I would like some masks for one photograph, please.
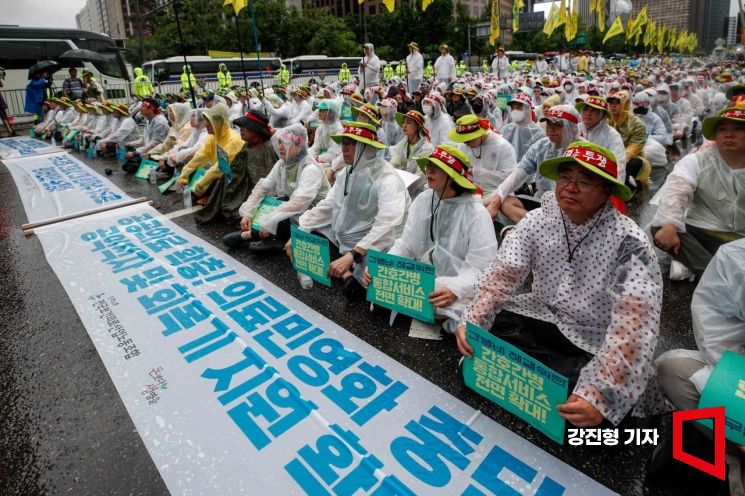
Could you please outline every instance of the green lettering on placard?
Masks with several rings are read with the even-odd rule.
[[[252,218],[252,228],[256,230],[261,230],[261,219],[265,216],[273,212],[277,208],[284,203],[283,201],[273,197],[264,197],[258,206]]]
[[[331,281],[328,275],[328,270],[330,263],[330,258],[329,243],[328,239],[300,230],[295,226],[291,226],[291,237],[293,260],[293,266],[296,271],[304,274],[316,281],[327,286],[331,286]]]
[[[435,281],[435,270],[433,265],[406,258],[371,250],[367,254],[368,269],[372,278],[372,282],[367,289],[367,300],[375,304],[428,323],[434,323],[434,308],[429,301],[429,295],[434,291]]]
[[[464,380],[467,386],[508,411],[521,418],[559,444],[564,444],[565,420],[559,415],[556,405],[566,402],[568,395],[568,379],[549,368],[512,345],[469,322],[467,326],[467,339],[473,350],[473,358],[466,358],[463,363]]]

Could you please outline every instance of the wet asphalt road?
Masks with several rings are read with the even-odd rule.
[[[0,484],[0,495],[157,495],[169,494],[137,433],[95,349],[66,294],[45,259],[37,238],[24,236],[19,226],[28,220],[9,171],[0,166],[0,266],[4,268],[0,283]],[[389,329],[385,320],[372,316],[363,303],[347,305],[338,289],[317,285],[310,291],[301,290],[288,261],[280,254],[262,258],[230,250],[232,256],[327,317],[437,385],[528,440],[623,495],[684,495],[715,494],[711,485],[699,487],[670,478],[654,484],[645,481],[644,468],[652,447],[595,448],[559,447],[515,417],[462,386],[455,373],[459,356],[451,338],[435,342],[407,337],[410,319],[399,317],[394,327]],[[693,283],[671,283],[666,280],[661,332],[658,353],[677,347],[695,348],[691,327],[689,306]],[[115,170],[110,179],[132,197],[149,196],[158,210],[164,213],[182,209],[180,194],[160,195],[153,185],[123,174],[113,161],[90,161],[76,154],[102,175],[105,166]],[[222,249],[221,237],[235,228],[224,225],[197,226],[190,215],[173,220],[188,231]],[[637,218],[644,218],[644,195],[630,211]],[[669,434],[669,418],[661,418],[661,435]]]

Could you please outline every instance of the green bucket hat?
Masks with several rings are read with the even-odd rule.
[[[604,98],[596,96],[591,96],[587,98],[586,97],[585,101],[577,103],[575,107],[579,113],[586,107],[589,107],[605,112],[606,116],[610,118],[611,116],[608,103]]]
[[[356,107],[351,107],[352,114],[356,116],[363,115],[370,119],[378,128],[380,125],[382,120],[382,116],[379,110],[376,106],[370,104],[362,102]]]
[[[451,145],[442,144],[436,147],[435,149],[429,156],[415,158],[421,170],[426,174],[426,166],[430,163],[434,164],[446,173],[454,182],[467,191],[474,193],[479,189],[467,178],[470,167],[470,163],[468,157],[459,149]]]
[[[730,101],[737,95],[741,94],[745,94],[745,84],[737,84],[731,86],[727,88],[725,94],[728,101]]]
[[[343,132],[340,134],[332,135],[331,139],[340,145],[343,138],[349,138],[354,140],[371,146],[375,148],[383,149],[388,147],[380,141],[377,135],[377,127],[368,123],[349,121],[344,123]]]
[[[709,140],[715,140],[716,128],[719,123],[723,121],[728,121],[740,123],[745,123],[745,108],[731,107],[720,111],[718,115],[704,119],[702,127],[704,137]]]
[[[457,120],[455,128],[451,129],[448,135],[449,140],[459,143],[464,143],[475,139],[488,133],[490,126],[488,119],[482,119],[473,114],[469,114],[463,116]]]
[[[415,110],[411,110],[406,113],[397,112],[395,118],[399,126],[403,126],[404,122],[407,117],[416,122],[419,127],[422,128],[425,126],[425,118],[423,114]]]
[[[539,168],[540,174],[549,179],[556,180],[558,176],[560,164],[571,163],[576,164],[612,183],[614,187],[613,195],[625,201],[629,200],[632,195],[631,190],[623,183],[617,179],[617,164],[615,156],[610,150],[586,141],[578,141],[570,144],[563,156],[544,161]]]

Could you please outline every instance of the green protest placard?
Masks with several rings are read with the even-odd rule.
[[[464,360],[463,366],[465,383],[470,388],[527,422],[559,444],[564,444],[565,420],[560,416],[556,408],[557,404],[565,403],[568,397],[568,379],[552,370],[512,345],[469,322],[467,326],[467,336],[469,344],[473,347],[473,358]]]
[[[372,280],[367,290],[367,300],[375,304],[428,323],[434,323],[434,308],[429,301],[429,295],[434,291],[435,281],[435,266],[414,260],[371,250],[367,254],[368,267]]]
[[[508,94],[501,94],[501,93],[497,95],[496,102],[497,107],[504,111],[504,110],[508,110],[508,104],[511,100],[511,96]]]
[[[264,216],[269,214],[273,212],[277,208],[284,203],[283,201],[273,197],[267,197],[265,196],[259,204],[252,218],[252,228],[256,230],[261,230],[261,220]]]
[[[177,178],[175,175],[172,177],[167,181],[159,186],[158,187],[159,190],[161,194],[163,194],[176,182]]]
[[[136,177],[143,180],[149,180],[150,170],[155,168],[156,172],[159,167],[159,163],[151,160],[143,159],[140,164],[139,168],[135,174],[135,178]]]
[[[702,392],[699,403],[699,408],[703,408],[725,406],[725,434],[728,439],[739,445],[745,445],[745,356],[727,350],[723,355],[712,372]],[[713,422],[709,420],[701,422],[711,428]]]
[[[293,266],[296,271],[305,274],[314,280],[327,286],[331,286],[331,281],[328,275],[328,270],[330,263],[329,240],[324,238],[302,231],[295,226],[291,226],[291,235]]]
[[[196,188],[196,185],[206,173],[206,168],[198,168],[192,175],[188,186],[191,192],[194,193]]]

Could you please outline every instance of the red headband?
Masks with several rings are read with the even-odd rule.
[[[245,114],[245,117],[259,124],[263,127],[269,130],[269,128],[268,124],[249,112]]]
[[[448,165],[462,176],[466,177],[467,168],[462,162],[452,155],[446,151],[439,147],[438,147],[432,152],[431,158],[435,158]]]
[[[152,103],[148,101],[143,101],[142,104],[142,106],[144,106],[154,111],[159,112],[160,110],[160,108]]]
[[[486,130],[490,129],[490,123],[488,119],[479,118],[477,122],[473,124],[463,125],[456,125],[456,132],[459,134],[465,134],[470,133],[476,131],[480,128]]]
[[[560,110],[556,110],[552,108],[548,110],[544,116],[546,118],[560,118],[566,120],[575,124],[578,124],[579,120],[571,113]]]
[[[378,138],[376,133],[361,127],[344,126],[343,134],[348,134],[357,136],[379,142]]]
[[[608,106],[607,101],[604,100],[596,97],[591,97],[586,99],[585,103],[591,105],[602,107],[602,108],[607,110]]]
[[[576,147],[572,148],[568,148],[564,156],[576,158],[578,160],[593,166],[614,177],[617,178],[617,166],[616,162],[607,157],[598,151],[582,147]]]
[[[722,113],[719,117],[736,119],[745,119],[745,110],[735,109],[734,109],[726,111],[723,115]]]

